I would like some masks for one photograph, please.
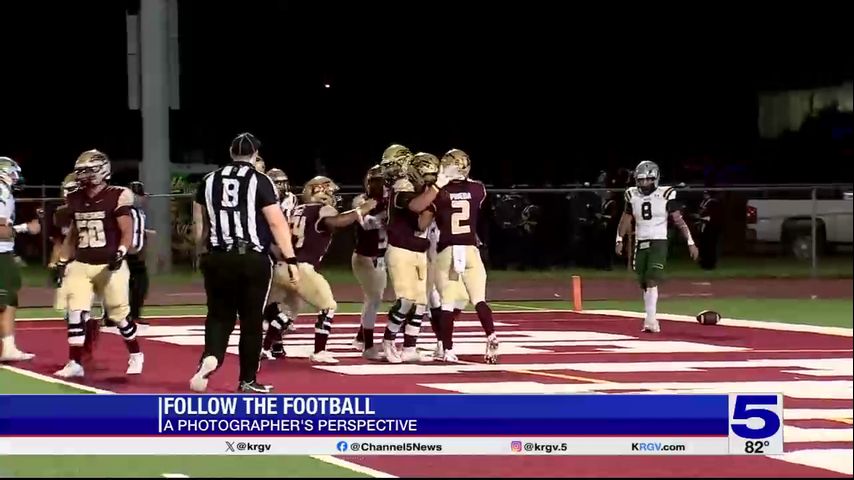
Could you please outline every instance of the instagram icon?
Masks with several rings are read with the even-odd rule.
[[[512,441],[511,444],[511,451],[514,452],[521,452],[522,450],[522,442],[520,441]]]

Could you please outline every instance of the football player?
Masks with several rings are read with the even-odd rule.
[[[314,351],[309,358],[314,362],[323,363],[339,363],[326,348],[337,304],[327,281],[317,270],[331,242],[333,232],[360,220],[363,216],[376,207],[376,200],[368,199],[358,208],[341,213],[336,210],[339,198],[337,194],[338,187],[329,177],[317,176],[307,182],[303,188],[302,199],[303,203],[295,208],[290,221],[299,273],[299,280],[295,291],[290,287],[286,293],[285,303],[289,312],[300,312],[300,298],[313,305],[318,311],[315,327]],[[290,271],[285,263],[279,263],[274,270],[274,281],[282,285],[290,285]],[[268,335],[281,337],[281,331],[276,332],[278,326],[272,323],[268,330]]]
[[[75,164],[75,176],[80,188],[68,195],[67,204],[72,221],[69,233],[65,240],[56,268],[65,285],[69,314],[68,324],[69,362],[54,374],[64,378],[84,376],[84,370],[81,361],[86,335],[85,325],[90,316],[93,292],[102,297],[110,321],[116,324],[130,354],[126,371],[128,375],[140,374],[143,369],[144,357],[136,337],[137,325],[130,316],[129,299],[129,271],[124,259],[132,245],[133,223],[130,212],[134,200],[132,192],[128,188],[108,185],[111,168],[110,161],[104,153],[97,150],[88,150],[79,156]]]
[[[697,260],[698,250],[694,243],[690,231],[681,214],[680,206],[676,199],[676,192],[673,187],[659,186],[659,167],[652,161],[642,161],[637,166],[634,173],[637,186],[628,188],[625,193],[625,210],[619,223],[616,241],[616,254],[623,255],[623,236],[627,234],[633,218],[636,226],[636,240],[633,263],[639,285],[643,292],[645,315],[642,332],[657,333],[661,330],[656,315],[658,292],[658,286],[662,278],[668,255],[668,218],[671,218],[687,242],[691,258]]]
[[[289,182],[289,178],[283,170],[276,168],[268,170],[266,174],[270,177],[274,184],[281,208],[285,216],[285,218],[289,220],[293,211],[297,205],[298,199],[296,195],[291,190]]]
[[[387,273],[384,259],[388,244],[385,221],[387,217],[387,194],[380,165],[375,165],[368,170],[364,181],[365,193],[358,195],[353,201],[353,208],[359,208],[368,198],[377,201],[377,206],[366,215],[356,228],[356,242],[351,261],[352,270],[363,292],[363,300],[360,329],[353,346],[363,352],[362,357],[371,360],[380,360],[383,354],[382,349],[373,343],[374,328],[387,283]]]
[[[21,169],[15,161],[8,157],[0,157],[0,361],[24,361],[32,359],[34,355],[20,350],[15,343],[14,328],[15,317],[18,305],[18,291],[21,286],[21,279],[19,267],[14,258],[14,240],[16,235],[21,233],[38,234],[41,230],[41,224],[37,218],[27,223],[14,225],[15,215],[15,199],[12,191],[19,190],[21,181]]]
[[[428,230],[427,234],[430,245],[427,253],[428,265],[427,283],[428,301],[428,312],[432,329],[437,341],[433,356],[433,360],[442,360],[444,356],[444,351],[441,332],[442,306],[441,296],[437,285],[436,263],[438,252],[438,244],[440,237],[440,231],[434,219]],[[455,298],[452,318],[454,322],[469,301],[468,295],[461,281],[457,280],[451,288],[454,292],[453,297]]]
[[[477,226],[486,193],[485,185],[469,178],[471,163],[469,156],[460,149],[452,149],[443,156],[441,162],[442,172],[449,180],[434,200],[435,219],[440,231],[436,264],[437,281],[442,301],[442,308],[440,329],[444,351],[443,359],[448,362],[458,362],[453,350],[453,326],[455,303],[459,297],[456,289],[461,281],[475,309],[487,339],[484,359],[488,363],[497,363],[499,341],[495,332],[493,313],[485,299],[487,275],[478,248]]]
[[[393,183],[389,208],[388,229],[389,245],[386,252],[386,261],[395,294],[396,300],[390,311],[383,342],[383,350],[389,363],[416,362],[421,360],[416,348],[422,320],[427,308],[427,261],[426,252],[429,247],[427,228],[431,220],[427,209],[435,198],[439,166],[438,160],[434,155],[422,152],[414,155],[407,166],[397,172],[389,171],[386,176],[399,176]],[[406,325],[404,332],[404,346],[402,354],[397,352],[393,341],[405,321]]]
[[[283,287],[274,282],[271,286],[271,290],[269,298],[269,304],[265,307],[264,316],[267,331],[262,345],[261,358],[266,359],[282,358],[286,355],[282,341],[281,334],[295,330],[294,320],[299,312],[288,311],[284,302],[286,292]],[[280,207],[286,220],[289,221],[298,203],[297,196],[290,191],[289,178],[282,169],[274,168],[266,172],[273,182]],[[270,325],[274,325],[274,329],[270,331]],[[273,250],[278,248],[273,244]]]
[[[66,202],[57,208],[53,215],[53,228],[50,234],[52,242],[52,250],[48,268],[54,275],[59,272],[56,267],[61,255],[61,248],[71,228],[72,218],[68,206],[68,196],[80,187],[73,172],[64,177],[61,187],[61,193]],[[54,308],[64,312],[64,318],[67,323],[69,314],[67,302],[68,294],[61,277],[54,277],[53,281],[56,288]],[[86,320],[84,327],[86,331],[84,350],[87,354],[91,352],[100,332],[100,323],[98,318],[91,317]]]

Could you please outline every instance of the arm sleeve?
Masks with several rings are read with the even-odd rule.
[[[316,226],[316,232],[322,232],[327,231],[325,224],[324,219],[328,217],[333,217],[339,214],[334,207],[328,205],[324,205],[320,210],[318,214],[318,220]]]
[[[257,180],[256,199],[259,208],[263,208],[273,204],[277,204],[277,198],[274,186],[271,180],[268,176],[261,174],[256,171],[254,176]]]
[[[394,199],[394,208],[404,209],[408,208],[409,203],[417,196],[414,192],[396,192]]]

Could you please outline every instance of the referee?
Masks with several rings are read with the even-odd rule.
[[[233,140],[230,149],[231,163],[205,176],[197,191],[193,207],[194,217],[194,233],[197,244],[205,243],[207,252],[200,259],[207,299],[207,314],[205,326],[205,348],[197,371],[190,381],[190,389],[199,392],[205,391],[209,376],[223,364],[228,343],[238,315],[240,319],[240,334],[239,349],[240,369],[238,391],[248,393],[269,393],[273,387],[256,382],[262,344],[262,315],[269,293],[273,265],[270,246],[273,241],[280,247],[287,263],[294,266],[290,273],[297,274],[290,230],[278,204],[274,186],[270,178],[254,169],[260,143],[251,133],[242,133]]]

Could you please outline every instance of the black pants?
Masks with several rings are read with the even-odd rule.
[[[701,268],[708,270],[712,270],[716,268],[718,257],[718,246],[720,235],[720,231],[716,228],[707,225],[698,238],[699,261]]]
[[[248,252],[243,254],[228,252],[210,252],[202,258],[200,265],[204,278],[208,309],[205,327],[205,347],[202,358],[212,354],[218,359],[220,367],[224,362],[225,353],[238,316],[240,320],[240,340],[239,344],[240,380],[250,382],[256,379],[262,344],[262,316],[269,292],[272,273],[272,262],[266,254]]]
[[[130,315],[132,319],[137,320],[141,319],[141,313],[149,288],[149,278],[144,258],[138,255],[127,255],[126,258],[130,276],[129,285],[130,293],[129,297]]]

